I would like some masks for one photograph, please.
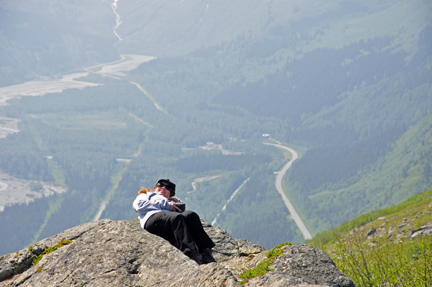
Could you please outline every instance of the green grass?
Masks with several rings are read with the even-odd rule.
[[[320,248],[328,254],[343,273],[352,279],[356,286],[430,286],[432,282],[432,236],[424,235],[411,236],[413,231],[432,223],[431,209],[432,205],[432,188],[430,190],[420,193],[397,205],[365,214],[343,224],[331,231],[325,231],[318,234],[307,243]],[[368,236],[368,232],[373,228],[377,229],[375,233]]]
[[[255,277],[257,277],[265,274],[269,271],[274,270],[269,268],[270,265],[273,264],[274,260],[279,256],[283,254],[284,246],[291,245],[291,243],[290,242],[286,242],[278,245],[266,253],[267,259],[259,263],[255,268],[244,271],[243,273],[239,275],[239,277],[245,279],[240,282],[240,284],[244,284],[249,280]]]
[[[417,204],[425,200],[432,195],[432,189],[424,192],[416,195],[410,198],[404,202],[400,204],[393,206],[389,208],[379,210],[368,213],[360,216],[355,219],[341,225],[338,229],[345,232],[358,227],[365,225],[365,224],[377,219],[377,218],[390,215],[395,214],[405,209],[412,207]]]
[[[365,234],[354,233],[350,236],[343,238],[338,238],[336,245],[336,254],[334,260],[339,269],[346,275],[351,278],[356,286],[430,286],[432,283],[432,236],[418,236],[413,239],[390,239],[386,236],[374,239],[373,244],[366,244]]]
[[[378,218],[397,214],[402,212],[405,210],[409,210],[406,212],[411,213],[410,209],[415,207],[418,204],[423,202],[432,196],[432,189],[424,192],[416,195],[401,203],[388,208],[378,210],[364,214],[352,220],[346,222],[342,224],[338,227],[332,230],[328,231],[323,231],[319,233],[315,236],[307,243],[309,244],[323,249],[330,244],[333,244],[337,238],[346,234],[351,230],[365,225],[378,219]]]
[[[40,254],[35,256],[33,259],[32,265],[34,266],[38,264],[43,257],[44,256],[51,253],[61,247],[69,244],[72,243],[72,240],[61,239],[56,245],[47,248]],[[43,267],[42,265],[36,272],[37,273],[41,271]],[[34,248],[30,247],[29,246],[29,250]]]
[[[44,267],[43,265],[39,267],[35,272],[36,273],[40,273]]]

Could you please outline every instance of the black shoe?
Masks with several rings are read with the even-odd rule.
[[[212,254],[212,250],[208,248],[201,251],[202,259],[202,264],[207,264],[213,262],[217,262],[213,256]]]
[[[197,263],[200,264],[199,258],[197,252],[194,252],[190,255],[188,256]]]

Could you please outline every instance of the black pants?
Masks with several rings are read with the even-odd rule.
[[[173,245],[177,246],[184,254],[189,256],[196,251],[197,253],[196,246],[201,250],[214,247],[215,245],[203,228],[199,217],[194,211],[186,211],[182,213],[174,212],[159,212],[151,216],[147,221],[144,228],[149,232],[159,236],[169,241]]]

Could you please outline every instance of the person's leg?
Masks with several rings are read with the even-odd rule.
[[[160,213],[153,214],[147,221],[144,227],[144,229],[151,233],[161,237],[165,239],[171,243],[173,245],[175,245],[176,241],[174,235],[171,228],[167,227],[168,221],[167,223],[167,219],[164,215],[165,212],[158,212]]]
[[[208,235],[203,228],[201,221],[199,217],[195,212],[191,211],[186,211],[181,214],[185,217],[188,228],[192,236],[200,251],[206,249],[210,249],[214,247],[215,245],[214,243]]]
[[[192,234],[193,238],[199,249],[199,251],[202,257],[202,263],[207,264],[213,262],[217,262],[213,256],[211,248],[212,248],[216,245],[214,243],[205,231],[202,225],[201,221],[199,217],[195,212],[191,211],[187,211],[182,213],[182,214],[186,219],[187,224],[191,234]]]
[[[179,213],[173,212],[158,212],[149,218],[145,225],[146,230],[167,240],[174,245],[176,244],[181,251],[186,255],[192,258],[197,252],[193,238],[193,237],[189,231],[185,218]]]

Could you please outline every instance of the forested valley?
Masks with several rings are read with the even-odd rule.
[[[299,156],[283,179],[283,188],[312,234],[332,228],[363,213],[391,206],[431,187],[432,125],[432,24],[423,11],[405,1],[379,3],[326,4],[327,12],[317,15],[299,9],[296,20],[281,21],[275,13],[261,27],[194,49],[181,46],[188,53],[169,55],[167,46],[164,54],[133,69],[110,73],[102,67],[89,69],[79,80],[100,85],[35,96],[24,96],[7,101],[8,105],[0,106],[0,116],[20,119],[19,132],[0,139],[0,171],[32,183],[49,182],[66,188],[67,192],[37,199],[30,203],[6,206],[0,214],[0,254],[13,252],[63,230],[96,219],[99,211],[102,219],[131,220],[137,216],[131,205],[140,187],[152,188],[159,178],[168,178],[177,183],[177,195],[206,222],[213,222],[237,238],[244,238],[268,248],[285,241],[305,242],[275,187],[276,173],[293,157],[289,152],[263,143],[280,143],[296,150]],[[101,57],[112,59],[110,43]],[[395,23],[394,13],[410,20]],[[130,41],[137,41],[132,34],[119,47]],[[378,26],[382,21],[390,23],[391,28]],[[239,192],[227,203],[239,186]],[[83,72],[74,66],[72,72]],[[376,25],[373,31],[368,26]]]

